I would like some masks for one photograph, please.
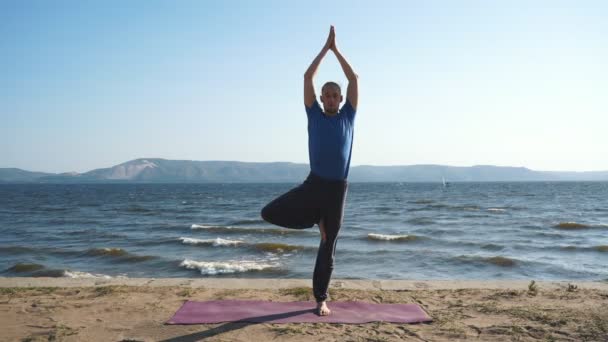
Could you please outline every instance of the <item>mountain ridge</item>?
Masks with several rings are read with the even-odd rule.
[[[214,183],[233,182],[242,183],[257,182],[264,183],[301,182],[309,172],[309,165],[304,163],[280,162],[265,162],[173,160],[158,158],[137,158],[111,167],[94,169],[83,173],[73,172],[53,173],[29,171],[16,168],[0,168],[0,183]],[[439,182],[444,178],[450,182],[519,181],[608,181],[608,171],[537,171],[524,167],[484,165],[462,166],[453,166],[434,164],[417,164],[415,165],[401,165],[383,166],[365,165],[351,166],[348,178],[350,182]]]

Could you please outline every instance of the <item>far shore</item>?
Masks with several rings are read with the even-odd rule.
[[[363,301],[375,303],[412,303],[420,305],[433,319],[432,323],[414,324],[396,324],[381,322],[362,324],[293,323],[283,324],[229,322],[220,324],[172,325],[164,324],[186,300],[247,299],[278,301],[310,301],[314,307],[310,279],[186,278],[54,278],[0,277],[0,341],[189,341],[208,340],[235,341],[309,341],[313,340],[342,341],[453,341],[458,340],[507,341],[608,341],[608,282],[501,280],[370,280],[332,279],[330,291],[331,301]]]

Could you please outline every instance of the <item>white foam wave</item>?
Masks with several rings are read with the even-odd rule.
[[[184,237],[179,238],[184,244],[190,244],[194,245],[201,244],[217,246],[235,246],[244,243],[244,241],[238,240],[232,240],[219,238],[213,239],[200,239]]]
[[[496,212],[505,212],[506,210],[507,209],[497,208],[488,208],[487,211]]]
[[[193,229],[203,229],[212,228],[216,226],[207,225],[204,225],[192,224],[190,228]]]
[[[372,239],[381,240],[391,240],[406,239],[411,236],[409,235],[389,235],[385,234],[369,233],[368,236],[368,238]]]
[[[78,271],[76,271],[64,270],[63,276],[65,277],[72,278],[101,278],[108,279],[112,278],[111,276],[102,274],[94,274],[86,272]]]
[[[198,269],[204,275],[209,275],[255,271],[260,271],[268,269],[277,268],[279,264],[263,263],[265,262],[242,260],[233,260],[217,262],[194,261],[196,260],[184,259],[180,265],[182,267],[190,269]]]

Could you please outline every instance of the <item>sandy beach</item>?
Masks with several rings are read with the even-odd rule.
[[[31,278],[0,278],[0,341],[196,341],[200,340],[223,341],[308,341],[312,340],[335,341],[446,341],[469,340],[494,341],[608,341],[608,282],[538,282],[532,285],[527,281],[408,281],[332,280],[330,295],[334,301],[354,300],[375,303],[417,303],[435,320],[431,323],[417,324],[395,324],[378,322],[365,324],[267,324],[233,323],[186,325],[164,325],[185,300],[238,299],[265,299],[271,301],[312,300],[309,279],[256,279],[116,278],[107,279]]]

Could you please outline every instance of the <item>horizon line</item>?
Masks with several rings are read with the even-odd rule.
[[[350,168],[359,167],[400,167],[423,166],[433,166],[459,168],[486,167],[520,168],[527,169],[531,171],[542,172],[568,172],[577,173],[608,172],[608,169],[602,170],[586,170],[582,171],[560,170],[538,170],[523,166],[500,165],[486,164],[475,164],[466,166],[458,165],[424,163],[422,164],[399,164],[381,165],[367,164],[351,165]],[[142,157],[132,159],[110,166],[94,168],[84,172],[70,171],[53,172],[49,171],[34,171],[16,167],[0,167],[0,169],[15,169],[30,172],[39,172],[56,174],[69,173],[73,173],[75,172],[80,174],[103,168],[111,168],[123,164],[139,160],[157,159],[171,161],[182,161],[205,162],[232,162],[241,163],[260,164],[283,163],[306,165],[310,165],[308,163],[287,161],[269,161],[263,162],[232,160],[205,160],[183,159],[172,159],[157,157],[148,158]]]

